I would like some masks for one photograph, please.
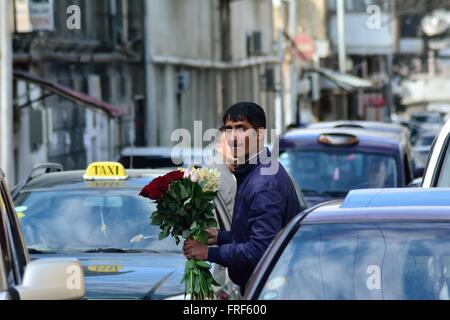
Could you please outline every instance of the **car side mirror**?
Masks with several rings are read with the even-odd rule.
[[[418,178],[417,178],[411,182],[408,186],[408,188],[420,188],[422,187],[423,179],[422,177]]]
[[[82,298],[85,294],[84,274],[81,266],[77,259],[59,258],[52,258],[48,259],[39,259],[31,261],[26,267],[22,283],[23,284],[15,288],[21,300],[73,300]]]

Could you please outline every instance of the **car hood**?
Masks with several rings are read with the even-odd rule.
[[[184,286],[181,282],[183,277],[184,267],[186,260],[182,254],[130,253],[104,253],[94,254],[83,253],[79,254],[62,254],[32,255],[32,258],[49,258],[72,257],[77,258],[82,265],[85,277],[86,299],[162,299],[182,294],[184,294]]]

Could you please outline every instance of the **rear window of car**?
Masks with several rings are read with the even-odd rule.
[[[375,224],[330,224],[302,226],[283,251],[259,296],[262,300],[352,300],[356,299],[395,300],[446,300],[450,299],[450,240],[448,236],[450,229],[450,223],[407,223],[395,224],[391,223]]]

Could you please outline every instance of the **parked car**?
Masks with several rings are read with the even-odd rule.
[[[83,297],[85,292],[83,271],[80,264],[76,259],[70,258],[59,258],[51,257],[43,259],[30,260],[19,222],[19,216],[16,212],[4,178],[4,173],[0,170],[0,300],[60,300],[79,299]]]
[[[125,168],[134,169],[147,169],[170,168],[174,168],[192,165],[202,165],[207,154],[204,155],[202,149],[190,149],[184,153],[173,148],[167,147],[128,147],[123,149],[118,160]]]
[[[450,267],[450,189],[439,189],[429,190],[420,189],[389,189],[361,190],[351,192],[344,202],[334,201],[306,211],[294,219],[279,235],[266,252],[251,278],[244,298],[251,300],[427,300],[450,300],[450,282],[447,271]]]
[[[404,134],[392,134],[357,128],[323,128],[321,129],[300,129],[291,131],[280,137],[280,161],[292,177],[299,185],[307,201],[311,206],[331,200],[345,198],[348,192],[355,189],[373,188],[406,187],[414,178],[413,166],[409,141]]]
[[[414,144],[412,150],[412,156],[414,161],[415,169],[419,171],[420,169],[422,172],[422,176],[430,154],[431,148],[436,137],[439,133],[439,131],[433,130],[422,130],[417,136]]]

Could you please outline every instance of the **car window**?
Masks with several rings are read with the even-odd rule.
[[[393,157],[386,155],[350,151],[324,150],[288,150],[280,155],[280,161],[294,180],[300,185],[305,196],[323,195],[338,196],[345,196],[346,193],[353,189],[398,187],[399,183],[399,176],[396,161]]]
[[[156,209],[155,204],[138,195],[140,189],[129,188],[131,189],[99,189],[77,190],[35,191],[21,193],[15,201],[21,218],[20,221],[28,248],[42,252],[55,252],[88,251],[103,248],[114,248],[126,250],[169,252],[181,253],[181,244],[177,246],[174,240],[170,238],[159,241],[160,228],[150,225],[150,216]]]
[[[440,223],[429,224],[413,223],[394,224],[389,222],[380,224],[341,224],[307,225],[301,227],[285,248],[259,295],[259,299],[312,300],[370,299],[407,300],[450,299],[450,241],[448,237],[450,224]]]

